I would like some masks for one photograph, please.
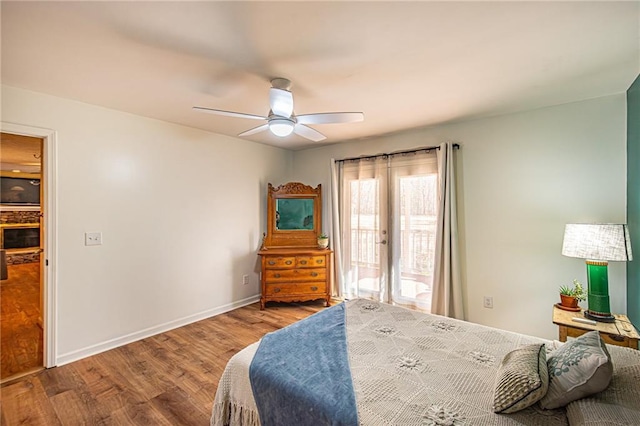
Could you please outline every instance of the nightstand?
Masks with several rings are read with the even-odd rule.
[[[564,343],[568,337],[577,337],[590,331],[599,331],[600,335],[605,343],[620,346],[629,347],[634,349],[638,349],[638,341],[640,338],[638,332],[629,321],[626,315],[619,314],[615,315],[616,321],[612,323],[598,322],[594,325],[586,324],[572,320],[573,317],[585,318],[583,311],[577,312],[566,311],[553,306],[553,323],[559,326],[559,340]]]

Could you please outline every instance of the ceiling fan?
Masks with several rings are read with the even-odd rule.
[[[315,142],[326,139],[325,135],[307,125],[316,124],[349,123],[363,121],[365,115],[361,112],[337,112],[296,115],[293,111],[293,96],[290,90],[291,82],[284,78],[275,78],[271,80],[272,86],[269,92],[269,99],[270,111],[266,117],[257,115],[193,106],[194,110],[218,115],[267,121],[266,123],[238,134],[240,137],[252,135],[269,129],[275,136],[285,137],[293,133]]]

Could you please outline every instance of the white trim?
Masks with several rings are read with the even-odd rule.
[[[256,295],[216,308],[211,309],[192,315],[132,333],[78,350],[59,355],[57,359],[58,366],[66,364],[94,355],[161,333],[227,312],[259,301],[261,296]]]
[[[55,130],[6,122],[0,122],[1,132],[44,138],[42,172],[45,177],[46,185],[42,202],[44,209],[45,238],[43,258],[49,264],[45,268],[45,273],[43,279],[44,295],[44,310],[43,314],[44,326],[43,340],[44,350],[44,367],[49,368],[57,365],[56,353],[57,345],[56,325],[57,297],[56,287],[57,272],[56,268],[57,264],[57,180],[57,134]]]

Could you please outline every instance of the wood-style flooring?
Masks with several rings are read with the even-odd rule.
[[[266,310],[260,311],[257,303],[151,337],[59,367],[45,370],[0,388],[0,425],[19,425],[208,425],[214,396],[219,379],[230,357],[246,346],[258,340],[265,334],[295,322],[323,309],[323,301],[294,304],[269,303]]]
[[[38,322],[40,315],[40,262],[26,264],[8,265],[8,279],[0,281],[0,380],[4,380],[17,374],[35,369],[43,366],[43,332],[41,326]]]

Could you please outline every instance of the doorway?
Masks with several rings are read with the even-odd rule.
[[[341,169],[341,202],[340,215],[342,234],[344,284],[343,293],[348,297],[361,297],[415,307],[429,311],[431,304],[435,255],[437,207],[437,160],[435,152],[415,152],[408,154],[386,155],[342,163]]]
[[[0,144],[0,244],[2,267],[0,285],[0,350],[2,354],[0,365],[0,384],[45,368],[44,344],[44,280],[42,255],[45,245],[44,204],[46,183],[43,172],[44,138],[1,132]]]

